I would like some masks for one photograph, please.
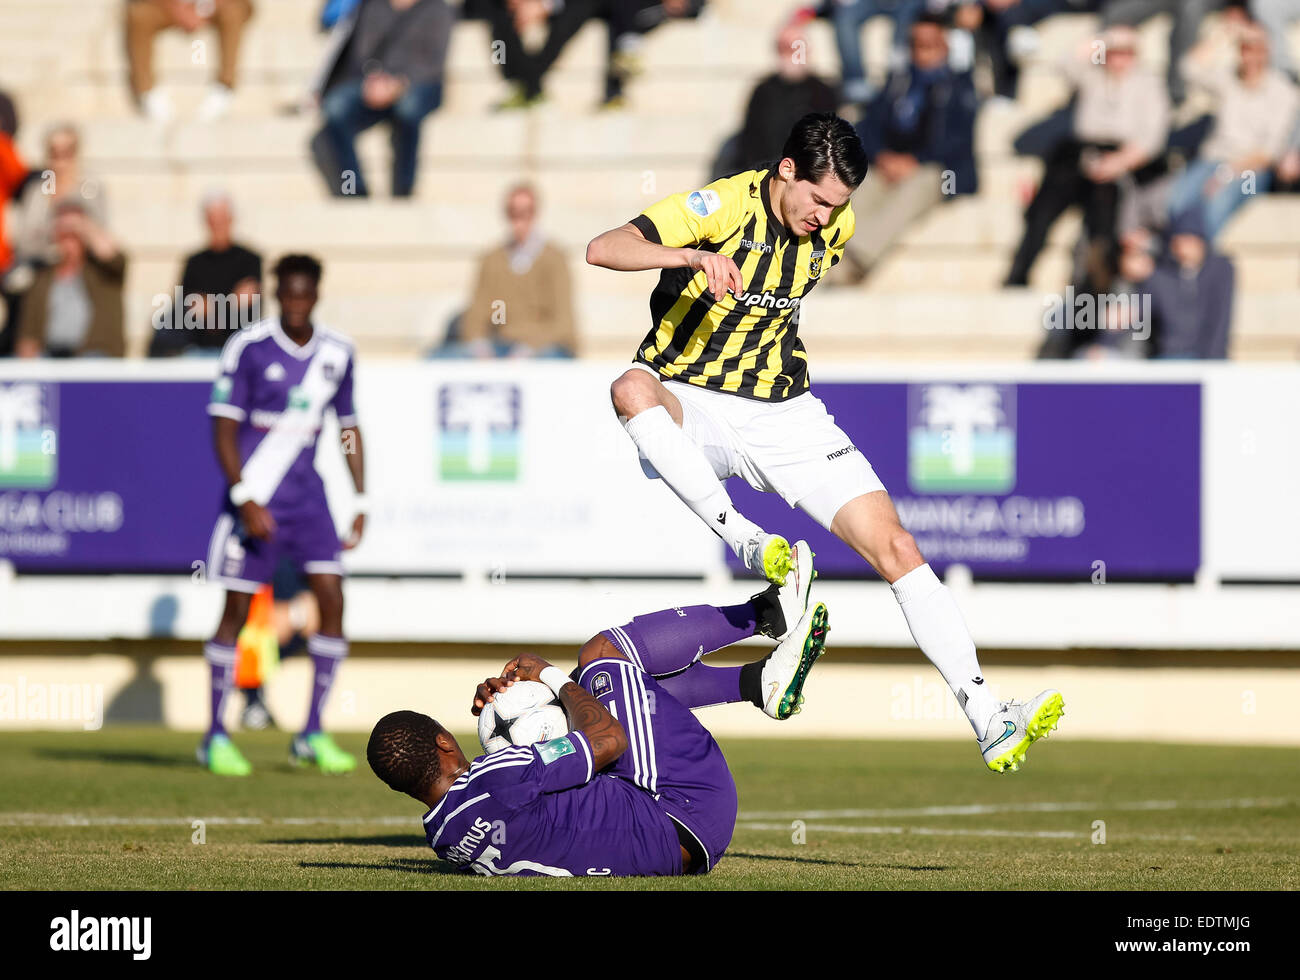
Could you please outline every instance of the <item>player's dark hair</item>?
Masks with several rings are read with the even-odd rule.
[[[445,730],[436,720],[419,712],[404,710],[390,713],[381,718],[372,731],[367,747],[367,758],[371,768],[379,778],[393,790],[421,797],[440,776],[439,753],[435,738]]]
[[[856,188],[866,176],[868,161],[866,152],[853,126],[846,120],[832,113],[811,113],[802,117],[793,127],[783,147],[782,158],[790,158],[795,163],[795,179],[818,182],[830,172],[849,188]]]
[[[282,281],[289,276],[299,274],[309,276],[318,285],[322,276],[322,265],[315,257],[305,254],[286,254],[276,264],[273,271],[278,281]]]

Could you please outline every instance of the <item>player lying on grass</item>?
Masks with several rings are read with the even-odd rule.
[[[652,326],[634,355],[635,364],[611,384],[612,404],[643,459],[646,475],[660,479],[756,573],[781,583],[789,566],[790,548],[785,537],[769,533],[736,510],[723,481],[737,475],[760,491],[778,493],[851,547],[890,584],[916,644],[941,673],[970,721],[987,767],[998,772],[1017,769],[1031,743],[1054,728],[1064,708],[1060,693],[1048,689],[1027,702],[999,702],[985,683],[974,645],[957,604],[921,554],[869,461],[811,391],[806,350],[798,335],[800,306],[825,273],[839,262],[856,225],[850,198],[867,173],[867,155],[851,124],[832,114],[808,114],[795,124],[777,161],[659,201],[625,224],[595,237],[587,248],[588,263],[619,271],[663,270],[650,299]]]
[[[423,819],[427,840],[439,857],[484,875],[567,876],[604,875],[669,875],[703,873],[714,867],[731,841],[737,814],[736,787],[719,746],[689,709],[720,703],[750,701],[777,720],[798,712],[808,671],[823,652],[828,625],[824,604],[807,605],[809,580],[764,592],[742,605],[678,607],[645,615],[595,636],[580,649],[577,669],[571,675],[530,653],[519,656],[478,687],[472,708],[475,715],[500,691],[517,681],[540,681],[556,692],[570,719],[570,734],[528,747],[512,747],[470,760],[447,730],[430,717],[410,710],[391,713],[376,723],[367,748],[368,762],[381,781],[430,807]],[[762,660],[739,667],[711,667],[699,662],[704,655],[759,633],[781,639],[774,651]]]

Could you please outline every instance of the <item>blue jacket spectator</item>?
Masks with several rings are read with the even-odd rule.
[[[911,66],[890,76],[883,89],[871,103],[857,130],[870,159],[874,161],[882,150],[909,153],[922,163],[935,163],[954,174],[952,195],[974,194],[979,188],[974,150],[974,127],[977,108],[977,97],[970,72],[954,73],[946,66],[925,73]]]
[[[915,21],[910,30],[910,66],[890,76],[884,89],[870,104],[858,131],[871,164],[867,177],[851,198],[860,226],[870,231],[850,239],[846,254],[864,277],[870,274],[888,249],[935,205],[953,196],[975,192],[978,184],[973,146],[977,98],[969,72],[955,72],[949,67],[947,38],[941,18],[926,14]]]

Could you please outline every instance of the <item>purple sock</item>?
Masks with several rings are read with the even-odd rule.
[[[657,681],[661,687],[687,708],[695,708],[718,704],[738,702],[748,700],[741,694],[741,677],[744,667],[712,667],[696,662],[683,672]]]
[[[317,634],[310,637],[307,642],[308,651],[314,667],[314,680],[308,718],[302,734],[306,735],[321,732],[321,721],[324,705],[329,695],[338,665],[348,654],[348,642],[343,638]]]
[[[635,617],[631,623],[605,631],[605,635],[636,664],[656,678],[667,692],[688,708],[747,700],[741,693],[741,667],[709,667],[698,662],[702,656],[754,635],[757,628],[756,611],[751,601],[726,608],[702,605],[675,608]]]
[[[223,721],[224,707],[227,695],[233,687],[236,657],[236,648],[209,641],[204,647],[204,656],[210,667],[211,683],[211,720],[207,735],[209,739],[214,735],[225,735],[226,731]]]
[[[684,671],[703,656],[754,635],[757,628],[756,614],[752,601],[737,605],[724,607],[701,605],[673,608],[635,617],[632,622],[606,631],[605,635],[645,672],[660,678]]]

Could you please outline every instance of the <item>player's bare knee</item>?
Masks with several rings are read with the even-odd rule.
[[[922,564],[924,560],[912,535],[900,526],[890,533],[887,544],[887,557],[888,569],[887,576],[892,580],[903,575]]]
[[[591,663],[603,659],[626,659],[623,653],[603,635],[599,634],[590,639],[580,650],[578,662],[580,670]]]
[[[611,400],[616,413],[621,417],[630,418],[661,403],[660,397],[654,389],[660,386],[658,381],[640,369],[629,369],[611,384]]]

